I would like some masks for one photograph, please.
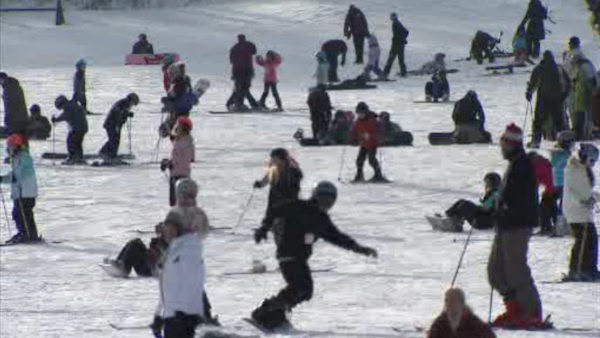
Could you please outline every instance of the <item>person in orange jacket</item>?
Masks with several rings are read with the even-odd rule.
[[[359,147],[359,152],[356,160],[357,172],[353,182],[363,182],[364,180],[363,168],[365,160],[368,158],[369,164],[374,170],[374,175],[371,181],[378,182],[387,181],[382,174],[380,165],[377,159],[377,148],[378,144],[377,139],[377,115],[369,109],[368,105],[364,102],[360,102],[357,104],[356,111],[358,117],[353,126],[351,134],[352,139],[356,140]]]

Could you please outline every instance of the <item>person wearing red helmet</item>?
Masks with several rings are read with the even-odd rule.
[[[191,173],[191,163],[195,161],[195,151],[194,140],[191,134],[193,124],[190,118],[186,116],[180,116],[176,121],[172,135],[173,146],[170,158],[161,160],[161,171],[165,171],[168,167],[170,173],[169,186],[169,202],[170,206],[174,206],[176,201],[175,188],[176,183],[180,178],[190,177]]]
[[[10,157],[11,169],[7,174],[0,176],[0,183],[4,183],[11,184],[11,196],[13,203],[12,217],[15,223],[18,232],[6,243],[14,243],[35,242],[39,241],[38,235],[33,212],[35,205],[38,192],[36,176],[32,157],[30,156],[25,136],[16,133],[11,135],[7,139],[7,146]]]

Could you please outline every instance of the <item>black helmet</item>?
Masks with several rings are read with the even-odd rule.
[[[65,106],[68,101],[68,99],[63,95],[59,95],[55,100],[55,107],[60,110],[61,109]]]
[[[31,105],[30,109],[29,109],[31,113],[41,113],[41,109],[39,105],[38,104],[34,104],[32,105]]]
[[[322,181],[317,184],[313,190],[312,195],[313,198],[326,197],[332,198],[335,201],[337,198],[337,189],[334,184],[328,181]]]
[[[270,154],[270,157],[275,157],[283,160],[287,160],[289,158],[289,154],[287,150],[283,148],[276,148],[272,150]]]
[[[501,185],[502,179],[500,175],[498,173],[494,172],[488,172],[484,177],[484,182],[489,182],[492,187],[493,188],[497,188]]]
[[[135,93],[131,93],[127,95],[127,99],[130,100],[128,101],[134,105],[138,105],[140,101],[138,95]]]

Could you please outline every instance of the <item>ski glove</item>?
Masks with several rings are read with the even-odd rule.
[[[171,167],[171,164],[169,159],[162,159],[160,164],[160,168],[163,172],[167,169]]]
[[[532,98],[532,93],[530,92],[526,92],[525,95],[526,100],[529,102],[531,102]]]
[[[53,115],[51,118],[52,125],[53,124],[57,123],[56,122],[56,117]]]
[[[378,256],[378,254],[376,250],[372,248],[368,247],[361,246],[357,246],[354,250],[355,252],[366,256],[371,257],[377,258]]]
[[[263,183],[262,180],[258,180],[254,182],[253,187],[253,188],[257,189],[255,188],[261,188],[263,187]]]
[[[155,316],[153,320],[153,322],[150,326],[150,327],[155,338],[162,338],[162,329],[164,325],[164,323],[163,319],[159,316]]]
[[[261,227],[257,229],[256,229],[254,233],[254,237],[256,244],[259,244],[262,240],[266,240],[267,238],[267,232],[268,232],[265,228]]]

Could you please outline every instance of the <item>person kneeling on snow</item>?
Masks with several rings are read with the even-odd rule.
[[[133,118],[134,114],[130,111],[132,107],[139,104],[139,97],[134,93],[130,93],[124,98],[116,102],[112,107],[105,121],[103,126],[106,131],[108,138],[108,140],[101,149],[99,153],[106,160],[114,160],[117,156],[120,144],[121,132],[123,125],[127,122],[128,118]]]
[[[500,40],[493,37],[489,34],[485,32],[481,31],[477,31],[472,41],[470,54],[471,58],[475,59],[478,64],[482,64],[484,59],[484,58],[488,58],[490,63],[493,63],[495,58],[493,53],[493,49],[495,48],[496,44],[500,43]]]
[[[430,81],[426,83],[425,89],[426,101],[429,102],[438,102],[440,99],[445,102],[449,100],[450,92],[450,88],[448,80],[445,71],[438,71],[440,72],[435,72]]]
[[[11,171],[5,175],[0,176],[0,183],[11,184],[11,196],[13,203],[12,217],[17,229],[17,233],[6,243],[14,243],[35,242],[39,241],[37,229],[34,217],[33,208],[35,207],[38,191],[36,175],[32,158],[27,147],[27,142],[24,136],[20,134],[12,134],[7,139],[7,146],[10,158],[11,166]]]
[[[195,151],[194,140],[191,135],[191,131],[193,126],[191,119],[185,116],[182,116],[178,118],[174,128],[174,133],[172,141],[173,145],[170,159],[162,159],[160,168],[162,172],[169,168],[170,173],[169,184],[169,202],[170,206],[174,206],[176,202],[175,185],[179,179],[186,177],[190,177],[191,173],[191,163],[195,161]]]
[[[378,141],[377,138],[377,115],[369,109],[368,105],[364,102],[358,102],[356,109],[356,113],[358,117],[354,124],[351,133],[351,138],[356,141],[359,147],[359,152],[357,156],[356,163],[357,171],[353,182],[362,182],[365,180],[363,170],[364,163],[367,158],[374,171],[374,175],[371,181],[379,182],[386,181],[385,177],[382,174],[381,168],[377,156]]]
[[[345,112],[341,110],[336,111],[336,112],[329,131],[328,136],[328,140],[334,144],[345,145],[350,143],[350,135],[354,120],[352,112]]]
[[[453,137],[456,143],[469,143],[488,142],[490,141],[490,137],[489,133],[485,131],[485,113],[475,91],[470,90],[463,98],[456,102],[453,112],[452,117],[455,124],[455,130],[453,134]]]
[[[462,289],[458,288],[452,288],[445,291],[444,310],[435,320],[430,327],[427,338],[495,338],[496,336],[492,329],[477,316],[472,311],[466,302],[465,295]]]
[[[43,116],[41,113],[41,107],[37,104],[33,104],[30,108],[30,112],[31,114],[29,122],[27,126],[27,132],[28,138],[32,139],[43,140],[47,139],[50,135],[52,127],[47,117]]]

